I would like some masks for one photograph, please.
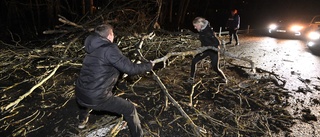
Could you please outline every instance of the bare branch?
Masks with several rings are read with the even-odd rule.
[[[255,73],[256,72],[255,67],[253,61],[250,60],[242,57],[238,57],[230,53],[223,50],[221,50],[212,46],[207,46],[203,47],[199,47],[198,49],[189,51],[179,52],[171,52],[167,54],[163,57],[153,60],[155,63],[163,62],[165,66],[166,59],[167,61],[170,57],[175,56],[185,56],[190,55],[194,56],[203,52],[207,50],[214,50],[221,53],[221,54],[237,59],[249,62],[251,66],[251,70]]]
[[[20,102],[21,101],[32,93],[33,91],[44,83],[53,76],[60,66],[69,62],[63,62],[65,63],[61,63],[56,66],[50,74],[50,75],[45,78],[39,82],[39,83],[34,86],[26,93],[21,96],[15,101],[11,103],[4,107],[1,107],[1,110],[7,110],[12,107],[18,105]]]

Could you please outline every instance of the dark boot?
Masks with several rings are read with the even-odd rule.
[[[92,110],[92,109],[85,108],[81,108],[80,111],[79,119],[79,123],[78,128],[81,129],[85,128],[87,123],[89,119],[90,113]]]

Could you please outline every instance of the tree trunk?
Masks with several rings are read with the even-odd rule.
[[[90,12],[90,14],[93,14],[94,10],[94,4],[93,6],[94,0],[83,0],[82,3],[82,8],[83,6],[82,13],[84,15],[88,12]]]
[[[180,29],[182,24],[184,23],[185,17],[188,7],[190,0],[185,0],[187,1],[182,0],[180,3],[179,14],[178,13],[179,17],[177,24],[178,22],[178,29]]]
[[[173,0],[170,0],[170,22],[172,22],[172,12],[173,4]]]
[[[50,0],[48,1],[47,2],[47,13],[48,19],[47,17],[48,22],[48,26],[52,26],[53,22],[52,24],[54,12],[54,2]]]
[[[90,14],[93,14],[94,10],[93,0],[90,0],[90,4],[89,2],[90,6],[89,8],[90,10]]]

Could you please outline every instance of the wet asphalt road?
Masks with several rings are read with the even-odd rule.
[[[301,109],[309,108],[312,114],[317,117],[318,121],[313,121],[305,122],[297,121],[297,124],[292,129],[292,136],[303,136],[305,137],[320,136],[320,105],[314,103],[314,99],[320,100],[320,91],[315,88],[316,86],[320,87],[320,56],[312,54],[306,45],[304,40],[298,39],[272,37],[264,35],[246,34],[239,34],[240,42],[240,46],[227,45],[226,47],[228,52],[232,53],[239,56],[248,58],[254,62],[256,67],[273,72],[279,75],[282,79],[287,81],[285,88],[288,89],[293,96],[289,101],[291,104],[291,108],[289,108],[289,112],[295,116],[293,117],[301,118]],[[298,88],[310,89],[312,91],[305,93],[297,92]],[[306,80],[310,80],[310,83],[305,83]],[[244,62],[244,66],[249,66],[249,65]]]
[[[281,76],[282,78],[287,80],[286,88],[290,90],[295,90],[300,86],[304,86],[306,85],[296,78],[308,79],[318,81],[318,78],[320,78],[320,56],[314,55],[305,44],[304,40],[296,39],[286,39],[266,36],[260,35],[247,35],[239,34],[241,46],[227,45],[228,51],[236,55],[247,58],[251,60],[255,63],[255,66],[275,73]]]

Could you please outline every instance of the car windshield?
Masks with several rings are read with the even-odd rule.
[[[311,18],[305,17],[285,17],[281,16],[281,17],[276,18],[277,22],[282,24],[285,25],[292,24],[292,23],[307,24],[310,22]]]
[[[312,20],[311,23],[314,24],[320,24],[320,14],[319,16],[315,16]]]

